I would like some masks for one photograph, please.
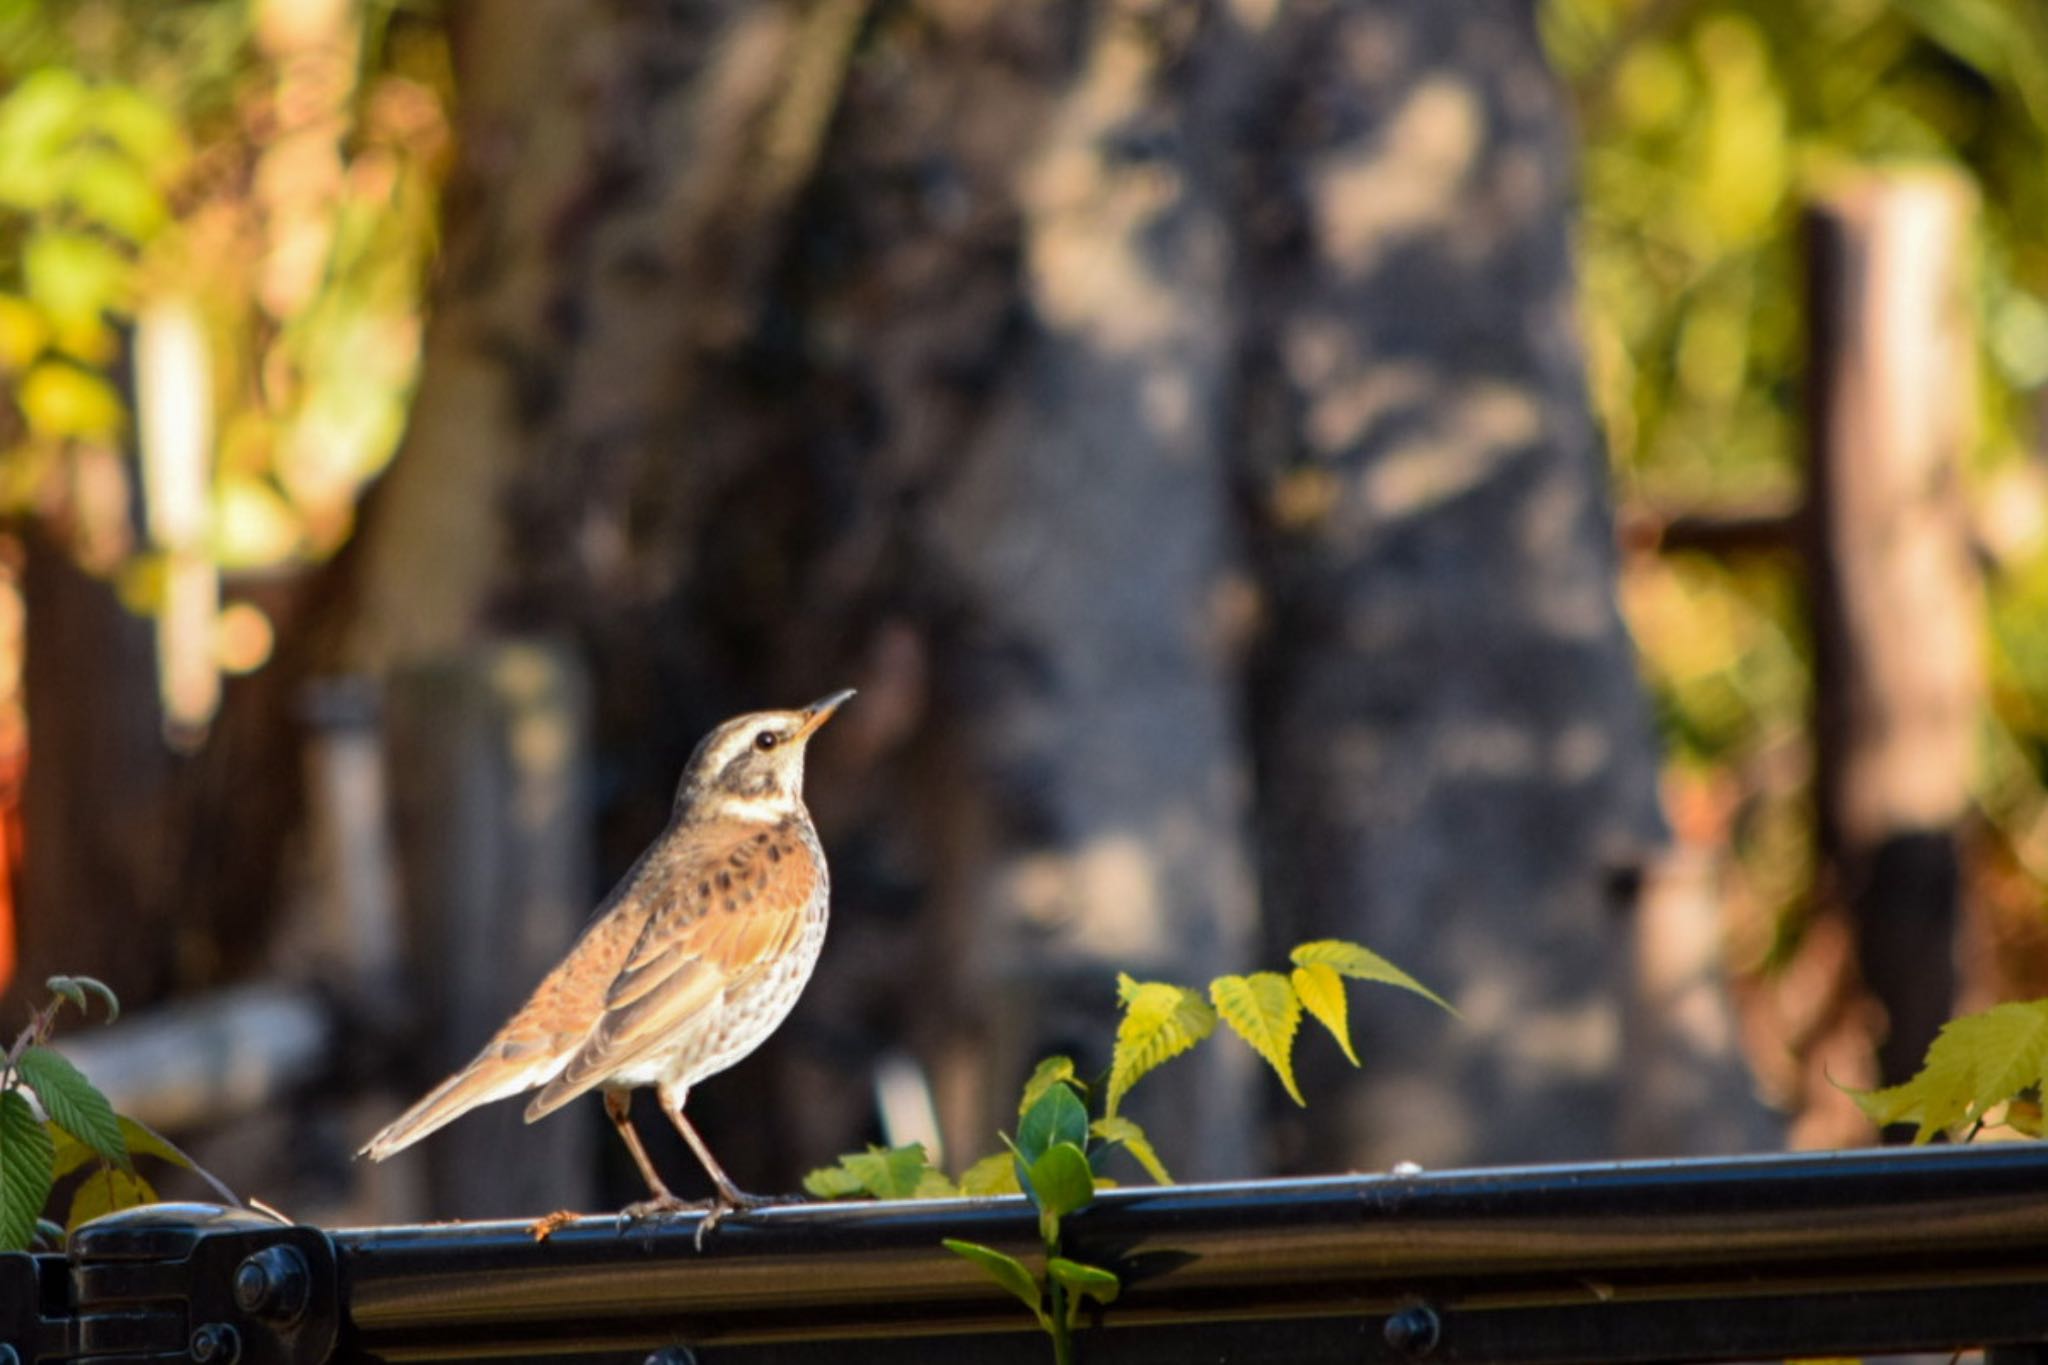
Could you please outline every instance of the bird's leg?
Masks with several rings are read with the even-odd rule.
[[[695,1240],[700,1251],[705,1234],[715,1228],[728,1214],[782,1202],[772,1197],[754,1195],[740,1189],[724,1171],[684,1113],[681,1098],[663,1094],[663,1107],[672,1123],[699,1159],[717,1190],[717,1198],[699,1222]]]
[[[693,1204],[676,1197],[662,1181],[630,1121],[630,1092],[607,1090],[603,1095],[606,1112],[626,1144],[651,1191],[650,1199],[630,1204],[620,1212],[622,1220],[633,1220],[706,1207],[703,1203]]]

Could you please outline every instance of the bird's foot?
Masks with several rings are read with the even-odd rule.
[[[721,1191],[700,1220],[694,1238],[696,1248],[701,1252],[705,1235],[717,1227],[730,1215],[768,1207],[783,1206],[805,1202],[801,1196],[768,1196],[752,1194],[736,1188]]]
[[[664,1190],[644,1200],[627,1205],[618,1214],[619,1231],[623,1232],[632,1223],[658,1219],[676,1214],[706,1211],[715,1207],[713,1201],[686,1201]]]
[[[536,1220],[528,1226],[528,1232],[536,1242],[544,1242],[555,1232],[564,1226],[579,1219],[582,1215],[572,1210],[562,1209],[548,1214]]]

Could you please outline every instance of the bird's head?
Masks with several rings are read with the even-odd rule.
[[[798,710],[776,710],[745,714],[722,723],[700,742],[686,768],[677,797],[678,813],[695,817],[783,820],[801,809],[801,793],[807,741],[855,692],[845,689]]]

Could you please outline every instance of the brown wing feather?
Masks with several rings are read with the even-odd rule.
[[[605,1010],[577,1052],[529,1105],[525,1117],[531,1122],[602,1083],[610,1076],[669,1046],[693,1022],[793,946],[803,929],[803,914],[816,885],[817,871],[788,831],[749,825],[709,825],[680,842],[664,871],[667,890],[605,994]]]

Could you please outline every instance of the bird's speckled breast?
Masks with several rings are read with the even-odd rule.
[[[754,975],[727,988],[722,1007],[707,1011],[701,1022],[676,1041],[676,1046],[660,1059],[661,1080],[671,1089],[683,1090],[736,1064],[757,1049],[791,1012],[813,972],[822,950],[829,917],[829,873],[817,834],[807,815],[796,822],[798,835],[817,870],[813,891],[805,908],[800,935],[794,947]]]

